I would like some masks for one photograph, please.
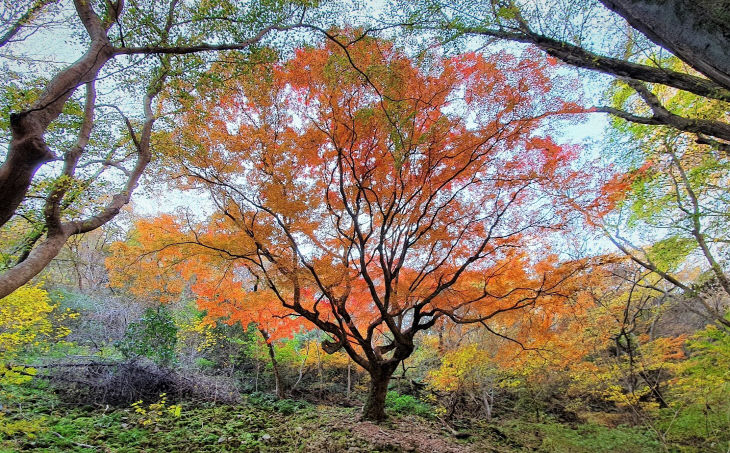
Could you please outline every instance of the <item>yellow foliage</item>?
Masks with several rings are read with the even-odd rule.
[[[48,347],[51,341],[57,341],[71,333],[68,328],[54,325],[52,321],[52,315],[57,306],[52,304],[47,292],[38,285],[25,285],[6,297],[0,300],[0,385],[21,384],[30,380],[36,372],[33,368],[22,366],[13,365],[12,361],[17,358],[18,354],[30,348],[43,350]],[[72,318],[79,315],[68,310],[56,317],[61,319]]]
[[[49,319],[49,315],[55,308],[51,303],[47,292],[37,286],[25,285],[0,301],[0,349],[2,356],[6,357],[17,352],[25,346],[36,342],[36,338],[52,335],[53,327]]]
[[[215,346],[223,337],[223,335],[215,331],[215,321],[207,317],[201,319],[196,317],[178,324],[178,344],[185,344],[194,343],[196,351],[201,352]]]
[[[145,407],[144,402],[140,400],[132,404],[131,406],[136,416],[136,422],[142,426],[148,426],[154,424],[156,424],[165,418],[172,417],[176,418],[181,416],[182,407],[179,405],[168,405],[166,393],[162,393],[158,402],[149,404]]]
[[[484,379],[496,374],[497,370],[488,352],[477,344],[473,343],[446,353],[443,358],[441,366],[429,374],[429,381],[434,388],[444,391],[455,391],[466,388],[479,387]]]
[[[0,434],[7,436],[13,436],[19,434],[23,435],[30,440],[34,439],[38,433],[45,430],[44,423],[46,419],[45,417],[41,417],[30,420],[26,420],[24,419],[11,421],[5,420],[2,412],[0,412]]]
[[[24,384],[32,379],[38,372],[34,368],[12,363],[27,349],[44,350],[49,347],[51,342],[55,342],[71,333],[68,328],[55,326],[53,321],[76,317],[78,314],[68,311],[58,314],[54,312],[58,306],[52,303],[47,292],[38,285],[25,285],[0,301],[0,390],[7,386]],[[6,421],[0,411],[0,433],[11,435],[21,432],[29,438],[33,438],[37,432],[42,430],[41,423],[37,420]],[[10,395],[3,391],[0,396],[9,397]]]
[[[328,354],[322,349],[320,341],[313,339],[307,341],[297,350],[294,359],[298,362],[302,362],[308,368],[315,368],[321,366],[328,368],[337,368],[342,369],[347,367],[350,360],[349,356],[342,350],[340,350],[332,354]]]

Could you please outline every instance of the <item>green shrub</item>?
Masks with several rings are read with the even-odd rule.
[[[287,399],[282,399],[277,401],[274,405],[274,409],[280,413],[284,415],[291,415],[306,409],[310,406],[307,402],[297,400]]]
[[[433,409],[429,404],[425,403],[410,395],[401,395],[394,391],[388,391],[386,398],[386,408],[393,412],[401,414],[411,414],[429,418],[433,416]]]
[[[572,427],[549,420],[541,423],[513,420],[499,426],[499,431],[514,445],[519,445],[528,450],[543,452],[568,453],[634,453],[662,451],[660,443],[651,433],[640,427],[634,427],[620,426],[613,428],[588,423]]]
[[[201,369],[211,369],[215,368],[215,362],[206,358],[202,357],[201,357],[196,360],[196,362],[197,366]]]
[[[677,364],[675,368],[676,376],[669,393],[670,400],[669,407],[660,411],[659,428],[664,431],[669,442],[692,446],[704,451],[718,451],[727,452],[730,446],[730,332],[714,325],[710,325],[694,334],[686,344],[689,355],[688,359]]]
[[[284,415],[291,415],[302,410],[309,408],[310,404],[304,401],[289,399],[277,399],[276,395],[262,392],[255,392],[251,394],[247,398],[248,403],[257,408],[269,411],[276,411]]]
[[[168,365],[175,360],[175,349],[177,341],[177,327],[169,310],[161,306],[155,309],[148,308],[140,320],[129,324],[123,339],[115,343],[118,350],[127,358],[146,357],[161,365]]]
[[[248,403],[257,408],[267,410],[272,410],[277,402],[277,398],[275,395],[263,392],[256,392],[249,394],[247,399]]]

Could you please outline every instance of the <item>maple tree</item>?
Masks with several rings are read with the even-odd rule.
[[[557,77],[554,63],[529,51],[520,57],[504,52],[491,58],[473,52],[452,59],[436,56],[420,67],[391,43],[363,36],[348,43],[353,34],[333,31],[327,44],[299,50],[288,63],[250,68],[251,73],[199,94],[181,118],[185,126],[165,151],[173,178],[183,187],[207,190],[217,212],[204,222],[167,217],[151,221],[131,249],[159,252],[177,263],[192,263],[189,272],[197,276],[192,288],[208,310],[234,317],[252,311],[286,323],[304,319],[331,336],[322,345],[330,353],[342,349],[370,374],[370,392],[364,411],[365,418],[382,420],[388,382],[399,363],[414,351],[414,337],[440,320],[479,324],[499,336],[503,326],[517,324],[516,335],[538,324],[551,325],[551,308],[564,300],[560,285],[575,272],[575,266],[556,266],[557,258],[549,253],[549,232],[565,223],[547,195],[559,187],[579,187],[585,176],[569,168],[576,151],[536,133],[547,116],[578,111],[578,107],[551,97],[550,88]]]

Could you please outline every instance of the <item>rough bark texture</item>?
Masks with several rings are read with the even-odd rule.
[[[716,83],[698,76],[645,65],[629,61],[597,54],[572,44],[534,33],[523,35],[511,33],[500,33],[493,32],[481,34],[500,37],[516,41],[534,44],[550,55],[570,65],[586,69],[597,71],[619,77],[629,78],[646,82],[663,84],[709,98],[730,102],[730,90],[724,89]]]
[[[386,417],[385,408],[385,403],[388,387],[392,372],[388,374],[387,370],[377,370],[370,373],[370,385],[366,403],[363,409],[362,419],[378,422],[384,421]]]
[[[24,198],[36,172],[41,165],[56,158],[44,140],[44,134],[49,126],[61,113],[66,103],[78,87],[95,80],[100,70],[113,55],[113,49],[107,37],[105,26],[93,12],[88,3],[76,0],[75,5],[78,13],[92,40],[89,50],[78,60],[56,75],[48,84],[36,103],[29,110],[11,115],[11,140],[6,160],[0,168],[0,226],[8,221]]]
[[[47,238],[30,252],[27,259],[3,273],[0,279],[0,298],[5,297],[21,286],[29,281],[44,269],[53,259],[59,253],[69,236],[68,231],[58,231]]]
[[[12,114],[10,118],[11,124],[12,137],[7,158],[0,168],[0,225],[5,224],[12,216],[24,198],[34,175],[41,165],[53,159],[54,155],[44,142],[42,136],[36,133],[27,133],[26,121],[21,114]]]
[[[730,88],[730,6],[726,1],[718,0],[600,0],[604,5],[619,14],[633,27],[641,32],[657,44],[669,50],[694,68],[725,88]]]

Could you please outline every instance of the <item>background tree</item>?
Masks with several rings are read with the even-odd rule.
[[[152,155],[154,123],[166,109],[158,96],[167,82],[194,77],[197,68],[205,68],[216,51],[233,49],[250,51],[274,31],[294,28],[310,15],[308,2],[182,2],[175,0],[164,2],[92,2],[79,0],[69,4],[44,1],[15,3],[3,12],[3,57],[12,59],[10,75],[16,75],[21,91],[30,88],[28,76],[39,72],[34,62],[23,58],[30,45],[23,41],[48,21],[68,24],[81,41],[82,53],[78,60],[64,66],[47,65],[44,69],[55,75],[47,80],[34,80],[35,90],[17,97],[8,118],[8,150],[0,167],[0,227],[12,220],[18,224],[7,227],[26,231],[10,252],[12,256],[0,277],[0,297],[4,297],[40,272],[58,252],[70,236],[94,230],[112,219],[128,201]],[[141,107],[136,119],[132,116],[129,99],[141,98]],[[59,123],[63,126],[58,134],[65,139],[47,141],[49,134]],[[100,83],[112,87],[99,98],[96,85]],[[77,90],[85,85],[85,96],[77,96]],[[112,127],[100,118],[115,118]]]
[[[421,29],[439,30],[445,40],[495,39],[530,44],[572,66],[609,75],[627,81],[650,109],[647,115],[638,115],[633,112],[600,105],[595,106],[595,111],[609,113],[635,123],[667,126],[697,135],[697,139],[727,151],[730,140],[730,127],[724,119],[708,119],[690,112],[678,112],[649,94],[653,83],[682,90],[710,100],[730,101],[727,67],[720,69],[728,59],[728,43],[723,24],[728,11],[719,3],[711,0],[699,2],[675,1],[633,1],[591,0],[574,2],[552,1],[547,2],[487,1],[464,2],[421,2],[406,16],[401,15],[402,21]],[[674,53],[685,65],[667,64],[664,53],[655,43]],[[618,12],[620,17],[608,12],[601,4]],[[637,29],[626,28],[624,18]],[[396,2],[395,7],[402,10],[403,2]]]
[[[615,160],[627,171],[623,179],[629,186],[622,190],[622,200],[613,211],[594,218],[606,237],[635,262],[662,280],[662,291],[682,291],[692,302],[687,308],[727,327],[725,316],[727,304],[723,297],[730,295],[730,280],[727,274],[727,219],[728,201],[727,180],[728,160],[725,152],[699,143],[689,134],[667,127],[658,127],[616,120],[612,123],[611,145],[623,150]],[[656,86],[646,94],[680,112],[688,112],[712,120],[727,120],[725,103],[706,99],[668,87]],[[617,84],[612,91],[612,103],[618,110],[645,109],[629,84]]]

